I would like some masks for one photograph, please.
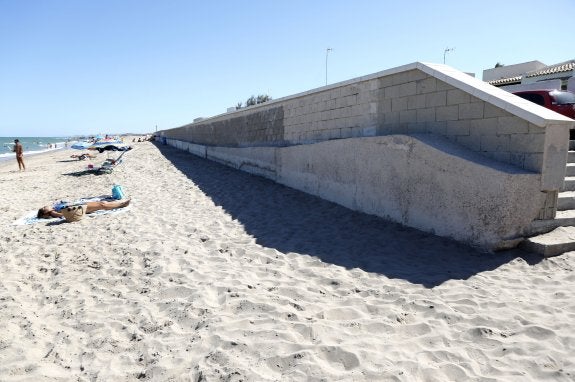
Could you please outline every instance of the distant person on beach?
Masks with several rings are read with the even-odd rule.
[[[108,210],[125,207],[129,205],[130,199],[125,200],[111,201],[92,201],[86,203],[86,214],[88,214],[100,210]],[[66,203],[62,203],[56,206],[44,206],[38,210],[37,218],[42,219],[47,219],[52,218],[63,217],[63,214],[58,211],[66,207]]]
[[[23,148],[18,139],[15,139],[14,142],[15,144],[13,150],[16,153],[16,157],[20,171],[25,170],[25,167],[23,159]]]

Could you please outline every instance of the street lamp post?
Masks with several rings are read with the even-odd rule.
[[[328,82],[327,76],[328,68],[328,54],[334,49],[330,48],[327,48],[326,51],[326,58],[325,67],[326,65],[325,72],[325,81],[326,87]]]
[[[446,55],[447,53],[455,50],[455,47],[451,48],[445,48],[443,58],[443,64],[445,64],[446,60]]]

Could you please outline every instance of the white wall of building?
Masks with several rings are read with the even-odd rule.
[[[557,79],[553,80],[541,81],[533,83],[502,86],[498,88],[505,90],[509,92],[514,92],[530,90],[552,89],[561,90],[561,79]],[[575,86],[575,83],[572,84]]]
[[[567,90],[568,90],[575,93],[575,77],[571,77],[568,81],[567,86]]]
[[[546,66],[544,63],[537,61],[533,61],[524,63],[512,65],[507,65],[495,68],[487,69],[483,71],[483,81],[490,81],[519,76],[527,72],[540,69]]]

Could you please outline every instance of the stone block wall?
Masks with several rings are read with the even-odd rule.
[[[248,109],[215,118],[204,120],[178,128],[170,130],[164,135],[171,138],[208,146],[240,147],[259,146],[268,146],[282,145],[284,133],[283,126],[284,114],[282,105],[265,106],[254,109]]]
[[[284,146],[315,143],[329,140],[398,134],[430,133],[442,136],[471,150],[496,160],[540,173],[544,167],[546,128],[538,119],[530,120],[506,110],[504,105],[491,102],[498,97],[481,91],[475,92],[454,85],[437,76],[426,66],[411,65],[408,69],[392,70],[291,96],[161,132],[167,137],[209,146],[239,147],[262,146]],[[458,82],[480,81],[461,73],[464,77]]]
[[[487,157],[537,172],[542,169],[545,135],[545,129],[527,121],[419,70],[410,71],[367,80],[350,85],[318,92],[285,102],[284,139],[291,144],[303,144],[335,139],[398,134],[430,133],[443,136],[473,151],[481,153]]]
[[[575,127],[574,121],[443,65],[414,63],[206,119],[182,127],[161,131],[160,135],[170,144],[198,155],[259,175],[360,211],[375,214],[413,227],[493,249],[505,247],[529,231],[530,221],[555,217],[558,191],[563,187],[569,142],[569,129]],[[439,221],[436,216],[443,216],[449,221]]]

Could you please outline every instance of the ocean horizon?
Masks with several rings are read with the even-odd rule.
[[[16,157],[13,152],[14,140],[18,138],[23,147],[24,155],[32,155],[54,150],[62,149],[70,145],[72,141],[67,137],[0,137],[0,160],[6,160]]]

